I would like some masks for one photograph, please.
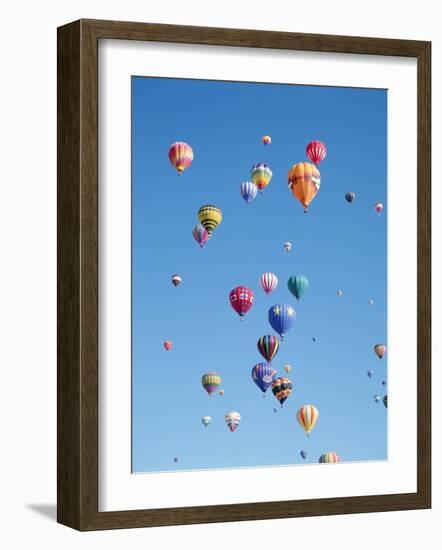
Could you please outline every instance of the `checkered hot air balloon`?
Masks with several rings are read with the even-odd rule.
[[[292,392],[292,382],[286,377],[280,377],[273,380],[272,385],[272,391],[275,396],[280,403],[282,408],[283,404]]]
[[[220,224],[222,220],[222,213],[220,209],[214,205],[208,204],[200,207],[198,213],[198,217],[201,225],[208,231],[209,237],[212,233]]]
[[[254,294],[252,290],[244,286],[238,286],[233,289],[230,293],[229,297],[230,303],[235,312],[240,316],[241,320],[244,316],[250,309],[254,302]]]

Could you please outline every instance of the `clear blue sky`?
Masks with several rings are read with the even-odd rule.
[[[372,396],[386,394],[387,358],[380,361],[372,351],[375,343],[387,343],[386,275],[387,187],[386,177],[387,91],[383,90],[185,80],[132,77],[132,266],[133,472],[302,464],[300,449],[308,451],[307,463],[317,462],[321,452],[336,451],[344,462],[387,459],[387,409]],[[282,375],[285,362],[293,365],[290,377],[295,388],[282,409],[269,388],[265,398],[251,379],[251,368],[262,359],[255,346],[259,335],[274,334],[267,320],[268,308],[275,303],[292,303],[298,316],[272,364]],[[320,191],[306,215],[287,187],[287,172],[294,163],[306,160],[305,145],[314,138],[326,142],[329,154],[320,167],[322,179]],[[215,204],[223,211],[224,220],[202,251],[191,236],[200,205]],[[261,161],[269,163],[274,177],[261,195],[248,205],[239,197],[240,182],[250,179],[250,166]],[[174,141],[186,141],[193,147],[195,160],[180,178],[168,161],[168,148]],[[242,323],[229,304],[229,291],[237,285],[246,285],[255,291],[255,303]],[[295,420],[298,406],[310,402],[320,410],[319,420],[309,439]],[[225,395],[209,397],[201,385],[201,374],[213,370],[221,374]],[[287,289],[288,277],[299,272],[307,277],[311,286],[299,305]],[[273,271],[279,278],[279,288],[268,297],[258,285],[263,271]],[[241,424],[233,434],[227,429],[223,416],[234,409],[242,414]],[[173,273],[181,274],[183,283],[175,288],[170,280]],[[357,198],[351,205],[344,200],[346,191],[355,191]],[[384,202],[384,211],[379,217],[373,209],[376,201]],[[213,421],[206,429],[201,422],[202,415],[212,415]],[[272,144],[265,148],[260,139],[265,134],[272,136]],[[284,252],[283,243],[288,240],[294,244],[291,253]],[[170,338],[174,348],[167,353],[162,344]],[[367,378],[367,369],[375,371],[372,379]],[[339,288],[345,292],[341,299],[335,294]]]

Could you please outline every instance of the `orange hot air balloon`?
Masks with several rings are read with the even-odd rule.
[[[164,348],[168,351],[172,348],[172,342],[168,340],[163,343]]]
[[[307,212],[309,206],[317,194],[320,188],[320,172],[313,164],[306,162],[301,162],[292,166],[288,174],[288,186],[291,192],[304,207],[304,212]]]

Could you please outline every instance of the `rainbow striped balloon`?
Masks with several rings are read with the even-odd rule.
[[[319,411],[314,405],[308,404],[309,405],[304,405],[299,408],[297,412],[297,418],[298,422],[304,429],[309,436],[316,423],[319,417]]]
[[[340,462],[340,458],[338,454],[334,451],[330,451],[322,454],[319,459],[319,463],[336,463]]]
[[[221,382],[221,376],[217,373],[212,371],[203,375],[201,381],[202,385],[209,395],[215,392],[218,387],[220,386]]]

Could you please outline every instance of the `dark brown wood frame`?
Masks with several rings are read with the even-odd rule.
[[[430,253],[431,233],[431,42],[260,31],[91,20],[80,20],[58,28],[58,392],[58,522],[80,530],[91,530],[247,520],[430,508],[431,504],[431,258]],[[107,512],[98,512],[98,166],[98,130],[97,121],[98,99],[98,39],[116,39],[342,53],[413,57],[417,59],[418,113],[418,188],[417,199],[418,221],[418,371],[417,398],[418,416],[427,420],[418,424],[417,493],[240,504]]]

